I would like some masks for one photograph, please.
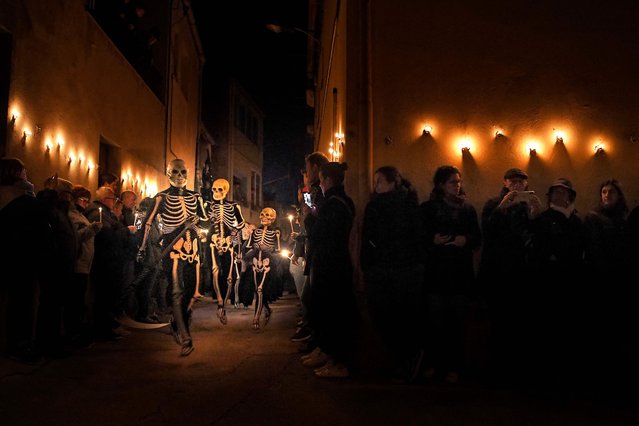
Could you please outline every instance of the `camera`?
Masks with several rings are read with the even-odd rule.
[[[535,191],[518,191],[514,200],[516,202],[529,202],[531,197],[535,194]]]

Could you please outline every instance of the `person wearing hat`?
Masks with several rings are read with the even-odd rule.
[[[86,347],[91,343],[88,330],[84,327],[88,326],[86,317],[87,307],[85,301],[89,283],[89,275],[94,255],[94,245],[95,235],[102,229],[102,222],[90,222],[83,213],[90,202],[92,194],[87,188],[81,185],[74,185],[71,191],[73,202],[70,207],[68,214],[76,232],[80,246],[78,255],[76,259],[73,279],[65,289],[65,297],[64,316],[66,336],[73,347]]]
[[[578,310],[582,305],[584,293],[583,287],[585,266],[583,258],[585,246],[582,220],[578,216],[574,205],[577,194],[570,180],[563,178],[558,178],[549,186],[547,194],[547,208],[535,219],[531,243],[530,258],[533,283],[529,297],[531,309],[529,313],[530,323],[529,347],[527,351],[533,358],[535,362],[529,363],[540,370],[529,370],[533,378],[544,380],[572,380],[569,374],[582,357],[578,350],[577,330],[582,327],[583,317]]]
[[[43,355],[55,358],[66,356],[67,352],[63,345],[61,330],[63,325],[62,310],[64,303],[65,290],[73,278],[75,263],[79,245],[75,229],[69,217],[69,210],[72,203],[72,194],[73,184],[69,181],[59,177],[57,173],[45,180],[43,189],[38,192],[36,196],[45,210],[47,219],[53,232],[54,245],[44,267],[50,272],[49,279],[40,284],[40,294],[36,332],[37,344]]]
[[[527,246],[531,237],[533,220],[542,210],[541,202],[535,194],[528,191],[528,175],[523,169],[511,168],[504,173],[502,187],[498,195],[486,201],[483,207],[481,217],[481,225],[483,236],[483,243],[478,278],[481,291],[486,298],[492,319],[491,330],[491,346],[490,350],[496,373],[513,371],[509,368],[519,365],[517,358],[521,352],[517,349],[520,325],[522,320],[520,303],[524,285],[521,279],[513,284],[512,277],[528,277]]]

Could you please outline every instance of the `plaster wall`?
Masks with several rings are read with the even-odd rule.
[[[639,70],[638,26],[639,8],[631,1],[604,3],[566,1],[558,2],[409,2],[376,1],[371,4],[372,140],[373,144],[372,170],[388,164],[397,166],[418,188],[421,202],[427,199],[435,169],[442,164],[451,164],[461,168],[468,197],[479,211],[484,201],[500,190],[504,171],[512,166],[528,170],[530,187],[542,196],[555,178],[566,177],[572,180],[577,192],[577,208],[583,214],[597,203],[599,182],[611,177],[620,179],[631,207],[639,203],[639,142],[632,142],[639,134],[639,85],[634,83]],[[461,156],[459,142],[467,137],[471,145],[470,155]],[[531,157],[526,144],[536,140],[538,157]],[[553,130],[565,131],[564,144],[557,144]],[[596,156],[593,146],[602,142],[606,153]],[[422,133],[425,124],[434,128],[429,136]],[[505,137],[495,137],[496,129],[501,129]]]

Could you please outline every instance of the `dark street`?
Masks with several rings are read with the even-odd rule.
[[[179,348],[166,328],[151,330],[130,329],[131,333],[121,341],[95,344],[64,359],[43,361],[32,366],[3,359],[1,368],[0,417],[5,425],[179,425],[248,425],[263,424],[296,425],[372,424],[488,425],[639,425],[639,414],[622,405],[591,401],[581,398],[560,399],[501,388],[488,388],[470,379],[451,385],[439,383],[404,385],[389,384],[374,373],[376,355],[372,349],[362,350],[360,365],[364,366],[350,378],[333,380],[316,378],[299,360],[298,343],[289,342],[298,309],[296,296],[286,296],[273,305],[273,318],[263,331],[256,332],[251,329],[252,309],[229,309],[229,324],[224,328],[215,317],[214,305],[208,300],[197,303],[193,323],[195,351],[186,358],[179,357]]]

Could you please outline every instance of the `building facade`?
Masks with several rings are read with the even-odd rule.
[[[236,80],[230,79],[219,84],[216,90],[210,116],[205,118],[209,121],[214,132],[216,146],[212,156],[213,172],[213,179],[223,178],[229,181],[231,188],[227,198],[240,204],[246,221],[253,224],[259,224],[259,213],[263,206],[262,187],[263,165],[264,114],[249,94],[241,86]]]
[[[204,58],[191,11],[183,0],[139,3],[98,0],[66,0],[55,2],[28,0],[17,2],[0,0],[0,67],[5,71],[0,78],[0,108],[7,118],[0,134],[4,137],[0,146],[3,155],[21,158],[27,165],[29,177],[38,191],[47,177],[55,174],[95,190],[100,173],[110,172],[120,176],[122,189],[134,189],[140,197],[151,196],[168,185],[165,174],[166,164],[174,157],[182,158],[193,172],[189,177],[189,188],[193,185],[199,129],[201,72]]]
[[[361,213],[371,191],[373,170],[384,165],[396,165],[418,190],[421,202],[428,198],[435,168],[446,163],[460,167],[469,201],[479,210],[485,201],[499,192],[505,170],[516,166],[528,171],[530,187],[544,200],[548,185],[560,176],[571,179],[577,192],[576,209],[584,214],[597,203],[599,183],[613,176],[622,182],[631,208],[639,203],[639,170],[635,165],[639,157],[639,86],[633,83],[639,70],[639,49],[635,41],[639,38],[639,8],[631,1],[592,4],[574,1],[524,3],[503,1],[486,2],[408,2],[348,0],[310,0],[309,30],[319,41],[317,51],[311,53],[315,63],[315,147],[333,158],[350,163],[346,185]]]

